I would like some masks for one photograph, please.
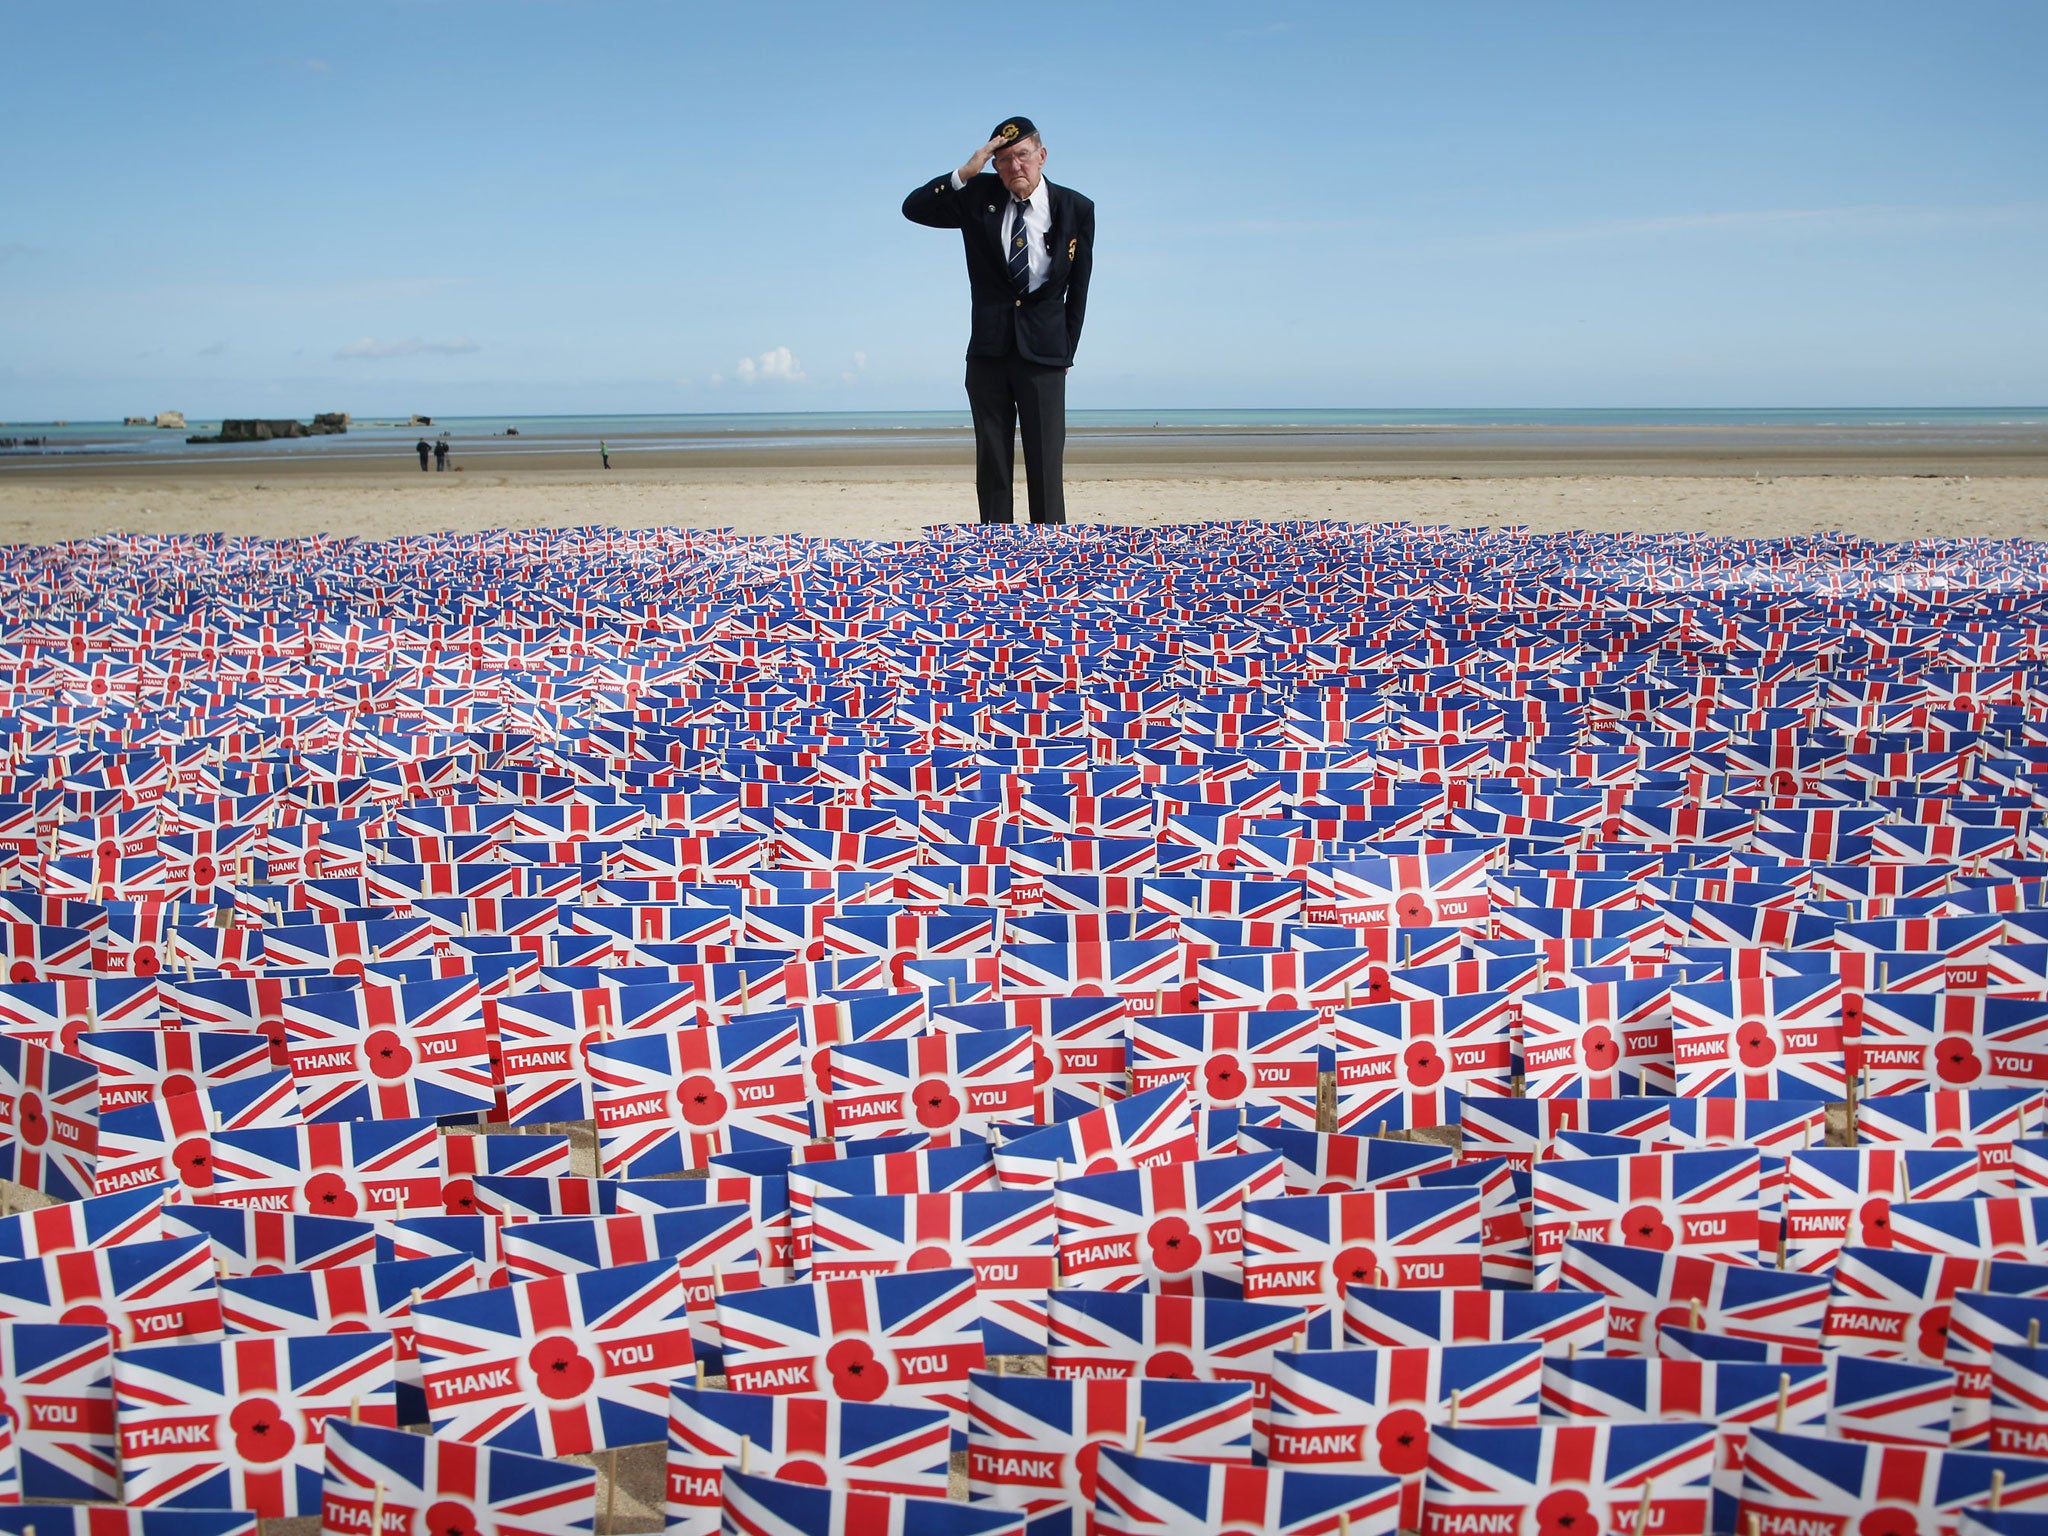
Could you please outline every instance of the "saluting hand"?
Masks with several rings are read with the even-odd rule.
[[[999,137],[993,137],[976,151],[959,169],[958,173],[963,182],[968,180],[981,172],[995,153],[1003,147],[1005,141]]]

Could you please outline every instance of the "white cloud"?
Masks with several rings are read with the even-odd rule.
[[[853,365],[856,372],[863,372],[867,365],[867,356],[864,351],[855,351],[853,355]]]
[[[756,357],[742,357],[735,367],[735,376],[742,383],[769,382],[802,383],[808,380],[801,363],[786,345],[768,350]]]
[[[709,383],[714,386],[719,386],[724,382],[723,375],[717,372],[713,372],[709,377]]]
[[[418,338],[386,339],[366,336],[341,348],[335,355],[338,360],[380,360],[430,354],[450,355],[473,353],[480,350],[478,343],[465,337],[442,340],[425,340]]]

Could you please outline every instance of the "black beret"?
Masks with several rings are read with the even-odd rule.
[[[991,133],[991,139],[1002,140],[1002,148],[1038,134],[1037,126],[1027,117],[1017,116],[1004,119]]]

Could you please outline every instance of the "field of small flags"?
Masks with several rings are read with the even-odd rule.
[[[738,536],[716,530],[544,529],[364,542],[130,535],[0,554],[0,1536],[255,1536],[258,1519],[315,1517],[331,1536],[545,1536],[664,1528],[676,1536],[1223,1536],[2037,1536],[2048,1512],[2048,545],[1569,534],[1303,522],[1166,528],[938,529],[907,545]],[[621,1495],[620,1455],[666,1459],[659,1509]]]

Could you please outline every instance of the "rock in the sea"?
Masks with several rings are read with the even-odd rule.
[[[223,419],[220,434],[211,436],[195,435],[187,438],[189,443],[242,443],[346,433],[350,419],[346,413],[325,413],[315,417],[311,425],[292,419]]]
[[[124,418],[123,427],[147,427],[152,425],[151,418],[139,416],[131,416]]]
[[[154,426],[159,429],[186,430],[187,424],[183,411],[168,410],[158,412],[154,420]]]

